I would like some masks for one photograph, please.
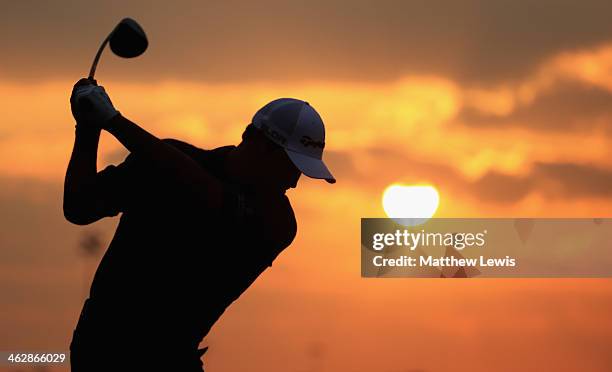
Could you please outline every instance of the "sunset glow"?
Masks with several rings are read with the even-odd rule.
[[[207,370],[216,371],[459,371],[612,371],[612,359],[606,346],[612,338],[612,285],[610,279],[492,279],[488,280],[372,279],[360,277],[360,221],[367,218],[580,218],[610,217],[612,209],[612,22],[612,2],[514,2],[492,1],[443,2],[385,1],[377,2],[325,1],[316,4],[270,0],[259,2],[207,2],[187,0],[169,6],[160,2],[7,2],[0,14],[4,57],[0,63],[0,304],[0,350],[67,350],[90,282],[119,221],[119,215],[83,227],[70,224],[63,215],[63,184],[74,141],[75,127],[69,100],[74,82],[87,73],[96,49],[118,20],[127,15],[139,21],[149,36],[149,50],[139,58],[122,59],[105,50],[95,76],[119,112],[159,138],[175,138],[205,150],[238,143],[257,109],[277,97],[305,99],[319,112],[326,129],[323,159],[337,180],[334,185],[304,176],[287,192],[298,226],[294,241],[238,300],[229,307],[200,346],[211,346],[203,358]],[[129,152],[109,132],[103,132],[98,149],[97,170],[124,161]],[[85,234],[99,234],[102,250],[84,261],[79,242]],[[224,249],[202,238],[193,249]],[[68,371],[62,365],[49,371]]]

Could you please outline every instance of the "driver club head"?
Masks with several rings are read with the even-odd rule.
[[[148,46],[148,41],[145,33],[141,26],[134,20],[130,18],[124,18],[116,27],[112,33],[109,40],[110,47],[113,53],[124,58],[133,58],[139,56],[145,52]]]

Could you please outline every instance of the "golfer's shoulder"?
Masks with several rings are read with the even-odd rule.
[[[297,223],[293,209],[289,200],[285,194],[281,196],[267,197],[262,197],[259,201],[259,213],[262,218],[264,226],[264,230],[268,238],[283,248],[288,246],[295,238],[297,231]]]
[[[161,141],[172,146],[193,158],[197,158],[205,155],[207,151],[197,147],[193,145],[183,141],[171,138],[162,138]],[[130,153],[126,159],[127,163],[141,163],[138,156],[134,153]]]
[[[172,138],[165,138],[161,140],[167,144],[169,144],[185,153],[186,154],[194,158],[196,158],[205,154],[206,154],[207,150],[202,149],[184,141]]]

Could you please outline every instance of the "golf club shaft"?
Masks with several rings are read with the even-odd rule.
[[[112,31],[103,42],[98,50],[96,55],[93,61],[89,74],[89,79],[94,79],[94,77],[99,60],[104,49],[110,38],[113,33]]]

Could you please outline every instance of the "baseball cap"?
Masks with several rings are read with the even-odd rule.
[[[325,144],[325,130],[323,121],[314,108],[307,102],[292,98],[281,98],[270,102],[256,112],[252,120],[252,124],[263,132],[270,140],[284,148],[290,159],[299,170],[308,177],[325,180],[330,183],[336,183],[335,179],[322,160],[323,151]]]

